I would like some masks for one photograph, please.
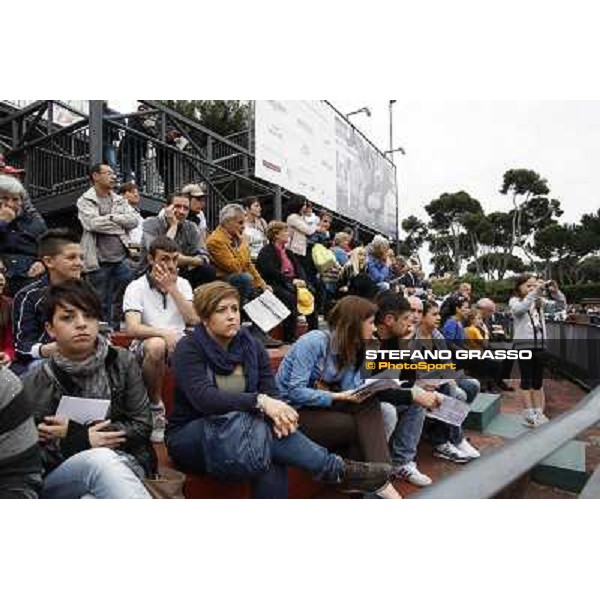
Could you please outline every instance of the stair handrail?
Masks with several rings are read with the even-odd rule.
[[[467,465],[459,471],[441,480],[434,485],[410,497],[410,499],[479,499],[492,498],[517,480],[550,455],[600,421],[600,386],[597,386],[572,409],[539,428],[521,436],[489,454],[485,455]]]
[[[254,186],[255,187],[271,193],[274,191],[269,187],[257,181],[234,172],[208,159],[202,157],[198,155],[187,152],[165,142],[122,123],[113,123],[114,126],[132,135],[153,143],[154,146],[161,147],[170,151],[175,154],[187,159],[192,165],[194,160],[200,162],[206,166],[220,171],[228,175],[233,176]]]

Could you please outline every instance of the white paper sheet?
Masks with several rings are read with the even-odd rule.
[[[287,307],[270,291],[265,291],[263,294],[243,307],[246,313],[251,320],[266,333],[272,330],[283,321],[291,314]]]
[[[64,417],[83,425],[105,420],[110,407],[110,400],[85,398],[79,397],[63,396],[60,401],[56,414],[57,416]]]
[[[454,426],[461,426],[469,414],[470,408],[468,404],[449,396],[443,395],[442,398],[443,398],[441,406],[426,413],[427,418],[438,420]]]

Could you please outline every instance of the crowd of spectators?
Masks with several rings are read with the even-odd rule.
[[[463,281],[449,297],[436,301],[417,258],[397,256],[386,238],[376,235],[369,245],[361,245],[351,228],[332,232],[333,217],[327,212],[316,214],[310,202],[299,196],[289,204],[287,220],[266,222],[259,197],[222,207],[215,230],[209,231],[205,214],[207,187],[195,182],[170,195],[158,215],[142,218],[139,192],[133,180],[116,189],[116,176],[110,164],[97,164],[90,169],[90,187],[76,202],[82,236],[68,229],[47,229],[16,174],[0,174],[0,434],[11,441],[0,447],[0,497],[83,498],[150,498],[143,481],[157,472],[154,444],[164,443],[176,465],[189,472],[210,473],[220,456],[213,446],[215,430],[234,414],[251,424],[268,423],[268,464],[251,478],[254,497],[286,497],[288,465],[308,471],[318,481],[382,498],[399,498],[392,480],[402,479],[421,487],[433,482],[416,464],[420,442],[427,439],[436,458],[463,464],[481,456],[460,428],[426,417],[448,397],[472,404],[480,390],[509,390],[512,362],[464,363],[464,377],[438,384],[420,381],[412,372],[399,388],[366,397],[353,393],[363,382],[361,366],[367,342],[375,339],[382,349],[484,348],[513,344],[495,319],[496,305],[489,299],[474,300],[471,285]],[[541,350],[544,338],[543,291],[547,289],[555,300],[565,301],[558,289],[527,275],[518,279],[510,305],[520,345]],[[541,358],[521,368],[526,420],[531,427],[545,423]],[[290,310],[279,331],[263,332],[244,312],[244,306],[269,291]],[[83,425],[56,414],[62,396],[110,401],[106,419]],[[276,373],[272,373],[266,347],[292,343]],[[175,380],[174,409],[166,415],[164,382],[170,371]],[[131,340],[128,349],[111,345],[111,334],[120,329]],[[304,320],[309,332],[299,337],[297,331]]]

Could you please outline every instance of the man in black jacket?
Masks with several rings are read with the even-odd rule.
[[[9,295],[13,296],[23,287],[44,273],[44,268],[37,256],[37,238],[47,229],[43,218],[35,211],[25,211],[26,191],[20,181],[16,178],[0,174],[0,257],[7,271],[7,276],[9,283]]]

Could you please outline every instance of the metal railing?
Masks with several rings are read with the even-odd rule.
[[[32,199],[61,194],[86,184],[89,167],[89,128],[87,116],[59,101],[37,101],[31,105],[23,108],[1,122],[10,126],[13,132],[10,150],[7,154],[7,158],[11,165],[25,169],[25,183]],[[68,126],[59,126],[53,118],[60,111],[64,114],[70,114],[73,122]]]
[[[410,499],[478,499],[493,498],[532,469],[541,461],[600,421],[600,387],[597,387],[571,410],[538,429],[523,435],[491,453],[469,464],[456,473],[442,480],[428,489],[410,497]]]
[[[424,491],[411,497],[417,499],[470,499],[494,497],[532,469],[541,461],[569,442],[600,422],[600,382],[597,377],[600,366],[600,326],[549,322],[545,325],[548,333],[547,348],[556,368],[560,369],[591,392],[572,409],[537,430],[525,434],[472,463]],[[598,485],[589,488],[587,497],[600,491],[600,474]]]
[[[216,226],[218,212],[225,202],[237,201],[246,196],[258,196],[264,202],[267,217],[276,217],[275,207],[280,197],[284,203],[290,195],[276,186],[254,178],[255,161],[252,129],[223,137],[158,101],[139,101],[145,110],[127,114],[118,113],[102,106],[102,101],[89,101],[89,115],[60,101],[39,101],[19,107],[9,116],[0,120],[0,142],[9,149],[5,152],[9,163],[26,170],[25,182],[33,199],[43,198],[45,208],[52,210],[52,197],[71,192],[88,184],[87,173],[92,162],[108,162],[119,174],[122,181],[135,179],[143,198],[151,200],[150,208],[155,211],[170,193],[188,183],[207,182],[209,189],[206,217],[210,227]],[[336,221],[371,234],[377,231],[354,220],[350,216],[334,214]],[[168,135],[173,129],[180,132],[186,145],[176,146]],[[59,113],[68,116],[72,124],[63,127],[55,117]],[[149,126],[144,126],[144,120],[149,120]]]
[[[600,326],[589,324],[584,324],[561,322],[547,322],[546,326],[548,335],[547,346],[549,353],[555,358],[554,365],[557,369],[565,372],[572,378],[588,390],[600,385],[598,374],[600,370]]]

